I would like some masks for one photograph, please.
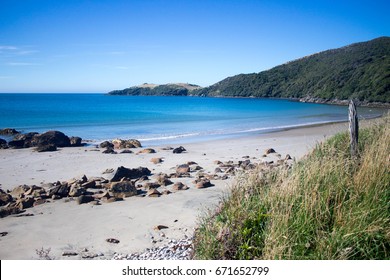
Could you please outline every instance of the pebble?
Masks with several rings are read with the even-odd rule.
[[[123,254],[115,253],[112,259],[117,260],[189,260],[192,258],[193,250],[193,246],[192,244],[193,238],[186,238],[179,240],[175,240],[173,239],[168,242],[168,244],[162,246],[151,248],[146,249],[144,252],[140,253]]]

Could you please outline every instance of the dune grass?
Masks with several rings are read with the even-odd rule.
[[[359,131],[359,158],[351,158],[349,152],[349,141],[347,133],[339,134],[320,144],[308,155],[300,161],[295,163],[292,168],[281,167],[265,172],[259,169],[250,173],[240,174],[230,194],[224,197],[217,210],[206,214],[201,219],[195,238],[195,259],[372,259],[390,259],[390,117],[387,116],[371,126]]]

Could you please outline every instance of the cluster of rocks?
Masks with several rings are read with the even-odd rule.
[[[190,260],[193,255],[193,238],[188,237],[183,239],[177,240],[172,239],[166,244],[162,246],[150,248],[146,249],[143,253],[122,254],[115,254],[113,257],[114,260]]]
[[[63,133],[59,131],[48,131],[44,133],[40,134],[37,132],[22,133],[14,129],[7,128],[0,130],[0,135],[4,135],[8,137],[13,137],[11,141],[8,142],[4,139],[0,139],[0,148],[3,149],[11,148],[15,149],[28,148],[35,147],[36,151],[41,152],[56,151],[58,147],[75,147],[82,146],[82,138],[78,137],[69,137]]]
[[[18,214],[23,212],[28,208],[63,198],[70,200],[75,200],[78,204],[91,203],[98,205],[102,202],[113,202],[122,200],[126,197],[137,195],[139,191],[136,187],[136,181],[151,174],[150,170],[144,167],[130,169],[123,167],[118,167],[115,172],[113,171],[109,179],[98,177],[88,179],[85,175],[78,179],[72,179],[68,181],[44,184],[40,186],[32,185],[22,185],[15,188],[11,191],[5,191],[0,188],[0,217],[4,217],[13,214]]]
[[[124,150],[120,153],[132,153],[131,148],[138,148],[142,147],[141,142],[135,139],[124,140],[120,139],[115,139],[111,141],[105,141],[101,143],[100,143],[99,147],[106,149],[102,152],[108,154],[114,154],[118,153],[114,150],[116,149],[122,149]]]

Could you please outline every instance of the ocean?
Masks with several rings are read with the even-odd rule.
[[[154,96],[112,96],[101,94],[0,94],[0,128],[14,128],[23,132],[44,132],[50,130],[59,130],[70,136],[78,136],[95,143],[116,138],[128,139],[132,138],[139,139],[144,146],[169,144],[184,143],[259,134],[296,127],[325,123],[346,121],[348,117],[348,108],[344,106],[302,103],[287,100],[242,98],[214,98],[192,97]],[[371,118],[381,115],[385,110],[373,108],[358,108],[359,118]]]

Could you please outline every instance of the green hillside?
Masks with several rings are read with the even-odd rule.
[[[292,61],[263,72],[250,74],[242,74],[227,78],[209,87],[198,90],[196,93],[203,96],[225,96],[248,97],[301,98],[307,101],[321,101],[326,102],[334,100],[343,100],[354,98],[361,101],[372,102],[390,103],[390,37],[381,37],[370,41],[353,44],[342,48],[325,51]]]
[[[197,85],[181,83],[174,83],[161,85],[151,84],[146,83],[141,85],[128,88],[121,90],[115,90],[108,93],[110,95],[141,95],[145,96],[145,95],[168,96],[187,96],[191,92],[197,89],[200,89],[201,87]]]

